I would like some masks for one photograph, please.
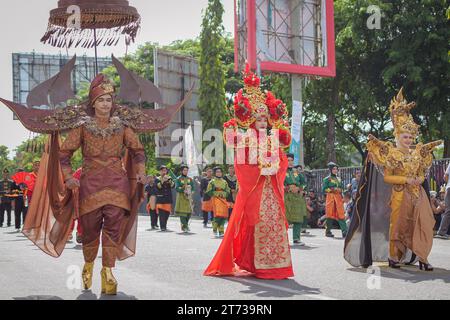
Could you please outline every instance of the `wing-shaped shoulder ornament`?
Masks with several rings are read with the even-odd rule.
[[[49,133],[66,131],[82,125],[88,118],[86,103],[76,106],[57,107],[58,104],[64,104],[75,97],[70,85],[70,75],[75,65],[76,57],[75,55],[57,75],[35,87],[29,94],[26,106],[4,99],[0,98],[2,103],[15,113],[20,122],[30,131],[38,133]],[[126,69],[119,61],[113,57],[113,62],[118,71],[122,84],[119,98],[133,105],[129,107],[117,106],[113,116],[117,116],[123,121],[125,125],[129,126],[139,133],[148,133],[160,131],[167,127],[175,115],[191,97],[193,88],[186,94],[184,99],[178,103],[161,109],[144,109],[140,107],[143,102],[154,102],[161,103],[162,99],[159,89],[151,82]]]
[[[368,152],[370,160],[380,169],[380,173],[384,174],[384,168],[392,169],[396,168],[400,168],[403,166],[402,159],[402,154],[391,142],[387,141],[383,141],[378,139],[372,135],[368,135],[368,141],[366,145]]]

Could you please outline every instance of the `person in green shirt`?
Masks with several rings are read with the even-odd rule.
[[[187,176],[189,168],[185,164],[180,167],[181,171],[181,175],[176,179],[175,183],[175,187],[177,194],[175,209],[175,213],[180,217],[181,226],[181,230],[186,233],[190,231],[189,226],[189,221],[191,217],[193,209],[192,207],[193,201],[192,195],[194,191],[194,184],[193,179]]]
[[[342,232],[343,239],[345,238],[347,233],[347,226],[345,221],[345,217],[343,199],[342,194],[344,187],[342,180],[338,176],[338,165],[332,162],[331,161],[328,165],[330,171],[330,175],[323,179],[322,190],[326,195],[326,237],[334,237],[331,231],[333,220],[337,221]]]
[[[221,167],[214,167],[214,177],[209,183],[206,192],[211,197],[213,209],[214,218],[213,219],[213,233],[219,237],[223,237],[225,224],[228,218],[228,204],[227,199],[231,192],[227,182],[223,177],[223,173]]]
[[[288,168],[284,182],[285,190],[285,202],[286,218],[289,224],[293,224],[293,243],[302,246],[306,245],[300,241],[303,221],[306,219],[306,203],[303,194],[303,190],[306,186],[306,181],[303,175],[296,172],[294,165],[294,154],[287,154],[288,162]]]
[[[307,182],[306,177],[304,173],[302,165],[298,165],[294,167],[297,169],[297,173],[299,176],[300,181],[302,186],[302,190],[301,192],[303,196],[303,198],[305,202],[305,209],[303,221],[302,225],[302,229],[301,233],[306,235],[310,234],[307,230],[308,226],[308,222],[310,218],[310,216],[306,206],[305,190],[307,189]]]

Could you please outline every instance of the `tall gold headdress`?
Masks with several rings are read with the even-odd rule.
[[[403,88],[401,88],[397,95],[392,100],[389,108],[394,128],[394,135],[397,136],[402,133],[408,133],[416,137],[418,136],[420,126],[414,122],[412,115],[410,114],[410,110],[416,106],[415,102],[408,103],[403,96]]]

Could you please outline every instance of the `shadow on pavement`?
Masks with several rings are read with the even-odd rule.
[[[33,296],[19,297],[13,297],[13,300],[63,300],[63,299],[57,296],[43,295],[31,295]]]
[[[228,281],[235,282],[248,286],[247,290],[240,291],[240,292],[261,297],[285,298],[304,295],[308,295],[321,294],[321,291],[317,288],[312,288],[305,286],[301,285],[292,279],[282,280],[265,280],[247,277],[224,277],[224,279]]]
[[[420,270],[416,264],[412,266],[403,266],[398,269],[393,269],[386,266],[377,266],[380,270],[380,276],[383,278],[402,279],[407,282],[418,283],[428,281],[442,280],[446,283],[450,283],[450,270],[445,269],[434,266],[434,271],[426,271]],[[373,272],[367,272],[367,269],[360,267],[362,268],[348,268],[347,270],[354,272],[373,274]]]
[[[119,291],[116,295],[107,295],[101,294],[99,297],[90,290],[86,290],[75,299],[77,300],[139,300],[134,296],[128,295],[124,293]]]
[[[297,250],[311,250],[316,249],[319,247],[314,247],[306,245],[305,246],[301,246],[297,244],[292,244],[294,245],[290,245],[290,249]]]
[[[82,250],[82,245],[80,244],[76,244],[75,246],[71,247],[66,247],[66,249],[71,250]]]

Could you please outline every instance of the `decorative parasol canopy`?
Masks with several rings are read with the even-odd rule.
[[[127,45],[134,41],[140,26],[140,16],[137,10],[129,5],[129,1],[125,0],[58,0],[58,8],[51,10],[47,31],[41,40],[42,43],[51,45],[57,47],[65,47],[69,48],[74,47],[92,48],[100,45],[107,46],[112,46],[117,44],[121,36],[124,35]],[[78,26],[75,24],[79,22]]]

